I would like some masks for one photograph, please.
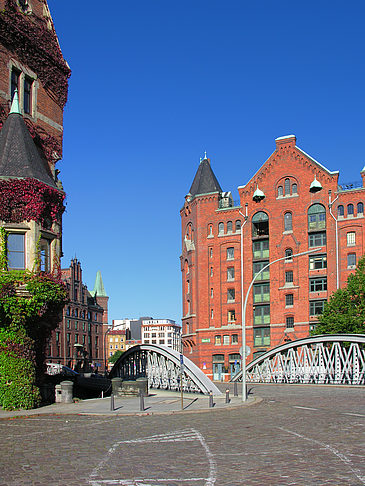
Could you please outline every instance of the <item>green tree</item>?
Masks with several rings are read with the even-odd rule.
[[[118,350],[110,357],[109,357],[108,361],[113,364],[117,363],[116,362],[123,353],[125,351]]]
[[[311,334],[325,334],[348,333],[360,334],[365,333],[365,256],[359,260],[356,270],[354,274],[349,275],[346,287],[338,290],[334,292],[327,303],[325,303],[323,314],[319,318],[319,323]]]

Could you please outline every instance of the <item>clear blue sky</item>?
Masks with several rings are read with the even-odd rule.
[[[171,318],[181,322],[181,278],[179,258],[181,250],[180,210],[205,149],[223,190],[232,190],[234,199],[238,198],[237,187],[246,183],[274,150],[276,137],[295,133],[298,146],[331,170],[339,170],[342,182],[358,181],[365,162],[364,127],[365,100],[364,29],[365,3],[361,1],[262,1],[226,0],[217,1],[135,0],[112,2],[48,0],[64,55],[72,70],[64,121],[64,158],[58,165],[67,195],[67,211],[64,216],[64,268],[75,254],[82,264],[85,284],[92,290],[97,270],[101,270],[106,290],[110,298],[109,319],[150,315],[157,318]]]

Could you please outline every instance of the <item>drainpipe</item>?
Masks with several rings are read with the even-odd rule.
[[[329,205],[328,203],[329,211],[330,215],[331,215],[335,222],[335,236],[336,256],[336,288],[339,289],[339,256],[338,235],[338,222],[337,218],[333,215],[332,211],[332,207],[335,202],[338,198],[340,196],[337,196],[332,202],[331,199],[332,192],[333,191],[329,190]]]
[[[245,205],[245,216],[240,210],[239,213],[242,217],[243,215],[244,220],[241,226],[241,288],[241,315],[242,337],[242,353],[241,357],[242,379],[242,400],[246,401],[246,348],[246,338],[244,322],[244,293],[243,270],[243,229],[248,220],[248,202]]]

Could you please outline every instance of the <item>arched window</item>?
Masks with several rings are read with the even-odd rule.
[[[294,251],[290,248],[289,248],[285,250],[285,258],[286,256],[285,262],[289,262],[293,260],[292,258],[293,252]]]
[[[285,196],[291,195],[290,194],[290,179],[288,178],[286,178],[284,184]]]
[[[351,203],[347,205],[347,215],[353,215],[354,213],[354,208],[353,203],[352,205]]]
[[[213,236],[213,226],[214,225],[210,224],[208,226],[208,237],[211,236]]]
[[[326,227],[326,211],[324,206],[320,204],[314,204],[309,208],[308,213],[308,230],[316,230],[325,229]]]
[[[241,229],[241,222],[240,220],[236,220],[235,225],[236,232],[239,232]]]
[[[232,233],[233,225],[232,226],[232,221],[228,221],[227,224],[227,233]]]
[[[344,216],[344,207],[343,205],[339,205],[337,208],[338,217],[339,216]]]
[[[283,186],[279,185],[281,186],[278,186],[278,197],[282,197],[283,195]]]
[[[294,183],[292,185],[292,194],[297,194],[297,185],[298,184]]]
[[[224,233],[224,223],[222,222],[220,222],[218,226],[218,231],[219,235],[225,234]]]
[[[359,214],[363,214],[364,212],[364,206],[362,202],[359,202],[357,205],[357,212],[358,216]]]
[[[290,212],[286,212],[284,215],[284,227],[285,231],[292,231],[292,213]]]
[[[260,211],[255,214],[252,219],[252,236],[255,237],[264,236],[268,236],[269,234],[269,220],[268,215],[264,212]]]

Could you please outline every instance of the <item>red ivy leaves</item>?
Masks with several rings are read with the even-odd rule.
[[[33,220],[43,225],[58,221],[65,209],[64,202],[65,195],[60,191],[34,179],[28,178],[24,179],[10,179],[0,181],[0,220],[7,222],[17,222]]]

